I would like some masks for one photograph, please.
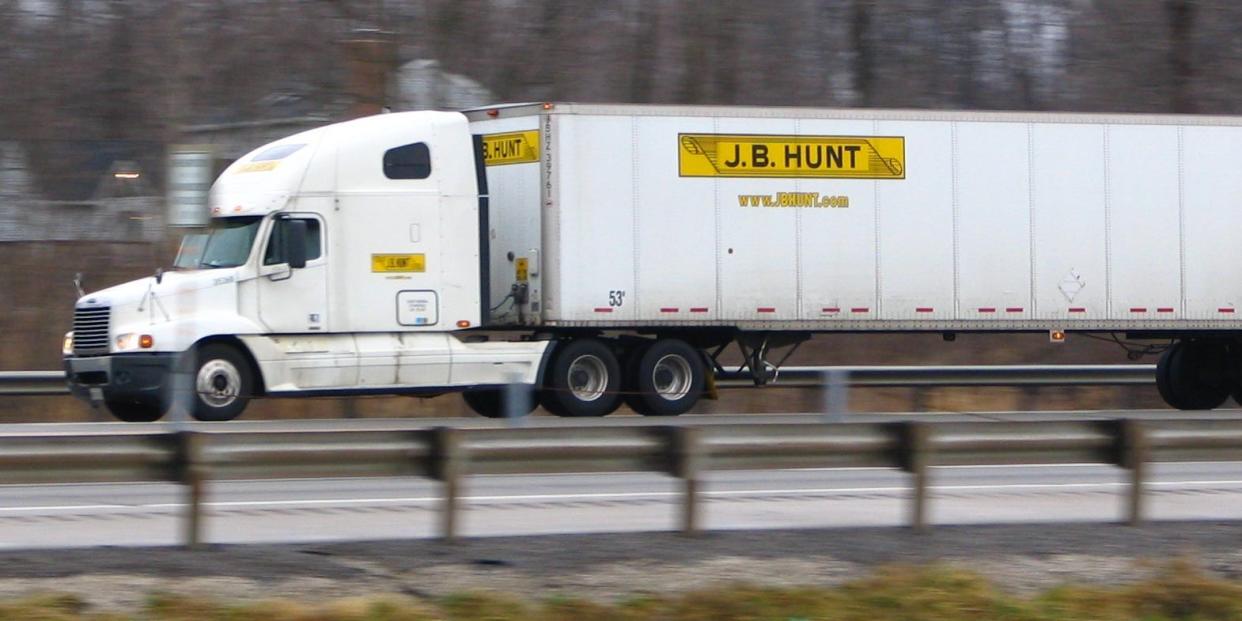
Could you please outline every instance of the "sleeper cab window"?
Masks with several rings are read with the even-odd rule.
[[[278,265],[288,261],[283,255],[283,238],[289,222],[294,219],[281,219],[275,221],[265,252],[264,265]],[[321,257],[321,228],[319,220],[314,218],[295,218],[306,223],[307,228],[305,257],[308,262]]]
[[[431,165],[429,149],[426,143],[420,142],[389,149],[385,153],[383,159],[383,169],[386,177],[393,180],[426,179],[431,175]]]

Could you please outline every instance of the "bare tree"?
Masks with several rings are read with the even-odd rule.
[[[1195,111],[1195,99],[1193,91],[1195,79],[1195,67],[1193,61],[1193,28],[1196,15],[1196,3],[1192,0],[1166,0],[1165,9],[1168,17],[1169,37],[1169,63],[1171,74],[1171,107],[1174,112],[1190,113]]]
[[[875,74],[871,19],[872,9],[870,0],[852,0],[849,24],[851,25],[850,36],[853,58],[854,93],[858,104],[865,107],[873,104],[873,85],[875,81]]]

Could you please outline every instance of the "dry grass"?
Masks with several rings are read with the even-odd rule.
[[[978,574],[949,566],[891,567],[836,588],[764,588],[736,585],[672,596],[644,597],[608,604],[570,597],[535,602],[504,594],[468,593],[427,601],[401,596],[362,597],[315,604],[282,600],[253,603],[237,603],[168,596],[152,596],[145,609],[133,615],[89,611],[81,600],[69,595],[45,595],[0,605],[0,618],[45,621],[119,621],[123,619],[159,621],[623,621],[884,621],[948,621],[979,620],[1032,621],[1076,620],[1089,621],[1229,621],[1242,619],[1242,583],[1210,577],[1186,562],[1170,564],[1159,578],[1129,586],[1105,587],[1066,585],[1029,598],[1008,594]]]

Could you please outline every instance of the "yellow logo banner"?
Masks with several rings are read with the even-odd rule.
[[[483,153],[486,166],[492,166],[536,162],[539,161],[539,134],[537,130],[517,132],[483,135]]]
[[[685,177],[740,177],[878,179],[905,179],[904,137],[799,136],[755,135],[679,134],[679,175]]]

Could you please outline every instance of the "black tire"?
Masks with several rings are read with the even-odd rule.
[[[549,412],[561,417],[596,417],[608,415],[620,406],[621,373],[619,363],[611,348],[595,338],[574,339],[558,349],[549,364],[545,374],[544,387],[540,396],[540,402]]]
[[[490,418],[504,418],[508,415],[505,410],[505,389],[484,389],[467,391],[462,393],[463,399],[471,410],[482,416]],[[517,416],[527,416],[538,406],[538,395],[529,386],[524,386],[527,390],[526,409]]]
[[[1157,386],[1163,399],[1172,407],[1183,410],[1209,410],[1220,406],[1229,398],[1232,386],[1227,380],[1228,370],[1227,350],[1222,344],[1209,342],[1180,342],[1171,347],[1161,358],[1157,366]]]
[[[644,354],[653,342],[640,343],[629,350],[622,359],[622,402],[636,413],[640,413],[643,406],[636,380],[638,373],[638,366]]]
[[[1180,347],[1180,343],[1175,343],[1163,352],[1157,362],[1155,376],[1157,389],[1163,401],[1171,407],[1178,407],[1174,404],[1180,402],[1174,390],[1171,370],[1173,353]]]
[[[112,415],[120,421],[135,423],[154,422],[162,418],[167,410],[158,403],[133,400],[106,400],[105,405]]]
[[[637,393],[631,407],[644,416],[675,416],[687,412],[697,403],[704,391],[706,368],[702,353],[681,340],[673,339],[662,339],[645,348],[637,362],[632,383]]]
[[[195,362],[190,377],[191,394],[189,399],[190,413],[198,421],[219,422],[231,420],[241,415],[254,391],[255,384],[253,371],[247,358],[233,346],[220,343],[213,343],[199,347],[195,353]]]

